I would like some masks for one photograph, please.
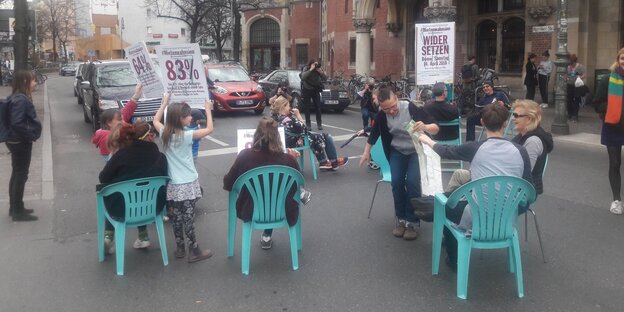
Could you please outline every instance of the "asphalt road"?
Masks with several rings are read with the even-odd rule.
[[[313,194],[312,200],[302,211],[303,249],[299,256],[300,268],[294,273],[291,268],[287,230],[275,230],[273,250],[265,251],[259,248],[260,232],[255,232],[252,241],[250,276],[240,274],[240,225],[234,258],[226,257],[227,194],[222,188],[222,178],[235,159],[235,128],[255,128],[258,117],[250,113],[216,116],[213,137],[202,142],[199,164],[200,181],[206,192],[199,204],[196,226],[200,246],[212,249],[215,254],[211,259],[193,264],[173,258],[174,242],[170,227],[166,225],[170,264],[163,268],[155,229],[149,227],[153,246],[147,251],[136,251],[131,246],[136,231],[129,231],[126,242],[125,277],[115,276],[115,258],[109,257],[101,264],[97,259],[94,187],[103,164],[97,149],[90,143],[91,127],[85,123],[71,88],[71,77],[48,80],[48,95],[50,103],[54,172],[54,200],[27,202],[38,211],[41,221],[21,224],[0,220],[0,311],[368,311],[621,311],[624,250],[621,241],[624,236],[624,217],[609,214],[610,194],[607,177],[607,156],[602,146],[557,140],[545,180],[545,192],[535,205],[542,230],[548,263],[542,263],[533,222],[529,222],[529,241],[521,243],[526,298],[517,299],[514,276],[507,271],[506,252],[500,251],[476,252],[471,262],[468,301],[455,298],[456,276],[442,264],[439,276],[431,276],[431,224],[422,223],[420,239],[409,243],[391,236],[394,223],[390,185],[380,185],[371,220],[366,217],[378,172],[358,167],[356,158],[338,172],[321,172],[317,181],[313,181],[308,162],[304,171],[308,188]],[[324,114],[325,129],[336,137],[338,145],[362,125],[358,112]],[[338,152],[347,156],[360,156],[365,141],[359,138]],[[524,222],[522,217],[520,233],[524,238]]]

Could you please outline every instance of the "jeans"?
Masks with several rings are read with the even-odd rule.
[[[575,93],[575,85],[571,84],[567,84],[567,108],[568,118],[578,118],[579,107],[580,103],[580,97],[576,96]]]
[[[320,95],[320,93],[316,91],[312,91],[304,89],[302,91],[302,98],[303,106],[305,117],[307,127],[310,128],[311,123],[310,118],[310,109],[313,101],[315,108],[317,127],[319,127],[322,125]]]
[[[327,161],[331,161],[332,162],[337,160],[337,153],[333,138],[330,134],[321,134],[315,133],[312,135],[322,135],[325,140],[325,145],[324,150],[318,145],[311,147],[313,148],[313,152],[320,163]]]
[[[534,99],[535,97],[536,87],[535,85],[526,85],[527,90],[526,91],[525,99],[535,100]]]
[[[372,115],[370,111],[367,107],[362,107],[361,109],[361,113],[363,125],[363,129],[367,129],[369,125],[370,117],[371,119]]]
[[[28,176],[32,153],[32,142],[21,142],[17,143],[5,143],[11,154],[12,171],[9,184],[10,211],[14,214],[18,214],[22,213],[25,207],[24,206],[23,198],[25,186]]]
[[[395,215],[398,219],[410,222],[417,222],[420,220],[416,217],[409,199],[421,196],[421,183],[418,156],[415,152],[409,155],[405,155],[391,147],[389,161],[392,178],[391,182],[395,209]]]
[[[466,123],[466,141],[475,141],[476,131],[476,125],[480,125],[481,127],[481,120],[480,122],[481,117],[480,113],[478,114],[472,115],[467,118]]]
[[[548,92],[549,76],[545,75],[538,75],[538,81],[540,92],[541,98],[541,102],[544,103],[548,104]]]

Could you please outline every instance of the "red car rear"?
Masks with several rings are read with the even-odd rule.
[[[257,114],[261,114],[266,106],[265,95],[260,85],[250,79],[246,71],[240,65],[224,64],[207,64],[210,91],[214,101],[214,111],[231,111],[252,110]]]

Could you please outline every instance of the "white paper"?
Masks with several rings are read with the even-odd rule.
[[[237,153],[239,153],[244,149],[253,147],[253,139],[256,129],[237,129]],[[285,133],[284,127],[278,127],[279,136],[281,141],[284,148],[284,152],[286,152]]]
[[[163,85],[158,72],[158,68],[154,66],[144,42],[139,42],[125,49],[129,62],[137,80],[141,83],[143,91],[143,96],[147,98],[160,98],[163,94]]]
[[[412,138],[418,155],[421,183],[422,196],[433,195],[443,192],[442,178],[441,161],[440,156],[429,146],[425,144],[421,144],[418,139],[419,133],[413,133]]]
[[[170,102],[186,102],[192,108],[204,109],[205,102],[209,97],[209,93],[201,55],[198,43],[190,43],[167,46],[156,46],[156,50],[162,74],[162,80],[165,91],[171,94]]]
[[[437,23],[415,24],[416,29],[415,34],[416,85],[432,85],[438,82],[453,83],[454,78],[455,40],[455,22],[448,23]]]

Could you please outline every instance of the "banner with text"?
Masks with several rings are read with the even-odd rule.
[[[141,83],[143,90],[143,96],[147,98],[159,98],[163,96],[163,85],[158,72],[158,68],[154,66],[154,65],[144,42],[138,42],[125,49],[126,55],[130,63],[136,78]]]
[[[453,83],[454,77],[455,32],[455,22],[437,23],[415,24],[415,43],[416,85],[431,85],[437,82]]]
[[[237,129],[237,153],[240,153],[244,149],[253,147],[253,139],[256,129]],[[284,146],[284,151],[286,151],[285,146],[286,148],[285,139],[285,132],[284,127],[278,127],[278,131],[283,148]]]
[[[166,46],[156,46],[156,50],[162,74],[163,85],[166,91],[171,94],[171,102],[184,101],[193,108],[203,109],[206,99],[210,99],[199,46],[196,42],[189,44],[185,44]]]

